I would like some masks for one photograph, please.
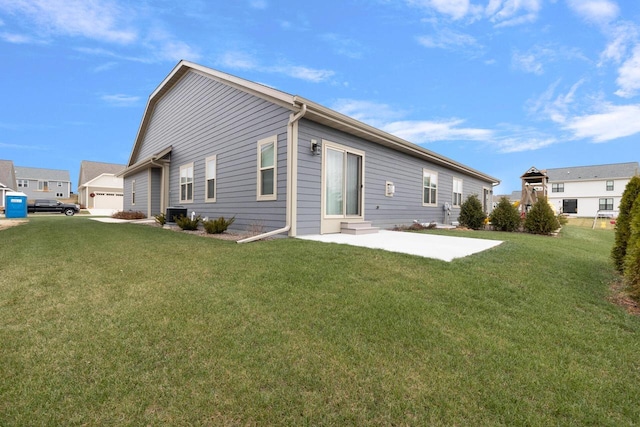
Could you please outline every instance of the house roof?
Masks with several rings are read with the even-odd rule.
[[[105,174],[109,174],[116,175],[127,167],[126,165],[83,160],[81,162],[78,182],[78,186],[80,187],[99,176]]]
[[[16,189],[17,185],[14,165],[12,160],[0,160],[0,184],[6,188],[12,189]]]
[[[69,171],[65,170],[50,169],[27,167],[16,166],[15,169],[16,178],[19,179],[48,180],[66,182],[70,182],[70,176]]]
[[[547,169],[546,171],[550,181],[565,181],[588,180],[597,180],[623,178],[630,178],[636,175],[640,174],[640,166],[638,162],[623,163],[599,165]]]
[[[127,167],[132,167],[136,162],[142,141],[156,104],[185,74],[192,71],[279,105],[295,113],[304,111],[304,118],[365,139],[427,161],[445,166],[465,174],[470,175],[495,184],[500,183],[498,179],[481,172],[398,137],[323,106],[305,98],[295,95],[291,95],[282,91],[190,62],[182,60],[176,66],[149,97]]]

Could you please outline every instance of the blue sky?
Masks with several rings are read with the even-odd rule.
[[[501,179],[498,194],[520,189],[520,176],[530,167],[546,168],[640,161],[640,0],[312,0],[300,2],[269,0],[137,0],[0,0],[0,159],[13,160],[15,165],[69,170],[75,191],[81,159],[126,164],[148,97],[181,58],[308,98]]]

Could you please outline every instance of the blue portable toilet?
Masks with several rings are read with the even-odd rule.
[[[27,195],[21,192],[7,192],[5,196],[5,218],[27,218]]]

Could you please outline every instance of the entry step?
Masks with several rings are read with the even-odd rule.
[[[380,229],[377,227],[372,227],[370,221],[364,221],[360,222],[341,222],[341,233],[346,234],[355,235],[370,234],[377,233]]]

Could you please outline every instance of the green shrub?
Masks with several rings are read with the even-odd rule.
[[[563,215],[564,214],[559,214],[557,217],[558,221],[561,226],[568,224],[568,220],[567,216]]]
[[[146,219],[147,215],[140,211],[119,211],[114,213],[111,217],[117,219],[133,220],[138,219]]]
[[[629,290],[630,295],[636,300],[640,300],[640,193],[636,198],[630,213],[630,234],[626,248],[626,253],[624,261],[624,278]]]
[[[187,230],[191,231],[193,230],[197,230],[199,224],[201,220],[201,216],[197,216],[192,219],[187,216],[181,215],[175,218],[176,224],[183,230]]]
[[[494,210],[490,213],[490,220],[494,228],[499,231],[504,231],[511,232],[516,230],[520,227],[521,223],[520,213],[519,213],[517,208],[510,202],[508,198],[502,197]]]
[[[203,221],[203,225],[205,230],[208,234],[218,234],[222,233],[227,230],[228,227],[233,224],[235,220],[235,216],[227,220],[223,217],[218,218],[218,219]]]
[[[640,193],[640,176],[633,176],[625,188],[619,206],[619,213],[616,220],[615,233],[615,242],[611,254],[615,268],[621,273],[623,273],[628,241],[631,233],[630,228],[631,212],[634,202]]]
[[[527,214],[524,223],[524,230],[533,234],[549,234],[561,227],[560,224],[553,210],[545,197],[542,197],[536,201]]]
[[[461,206],[461,208],[458,220],[461,225],[476,230],[483,228],[485,223],[486,215],[483,210],[482,205],[477,195],[470,195]]]
[[[164,213],[160,213],[160,214],[154,216],[154,217],[156,221],[159,225],[164,226],[166,223],[166,217]]]

